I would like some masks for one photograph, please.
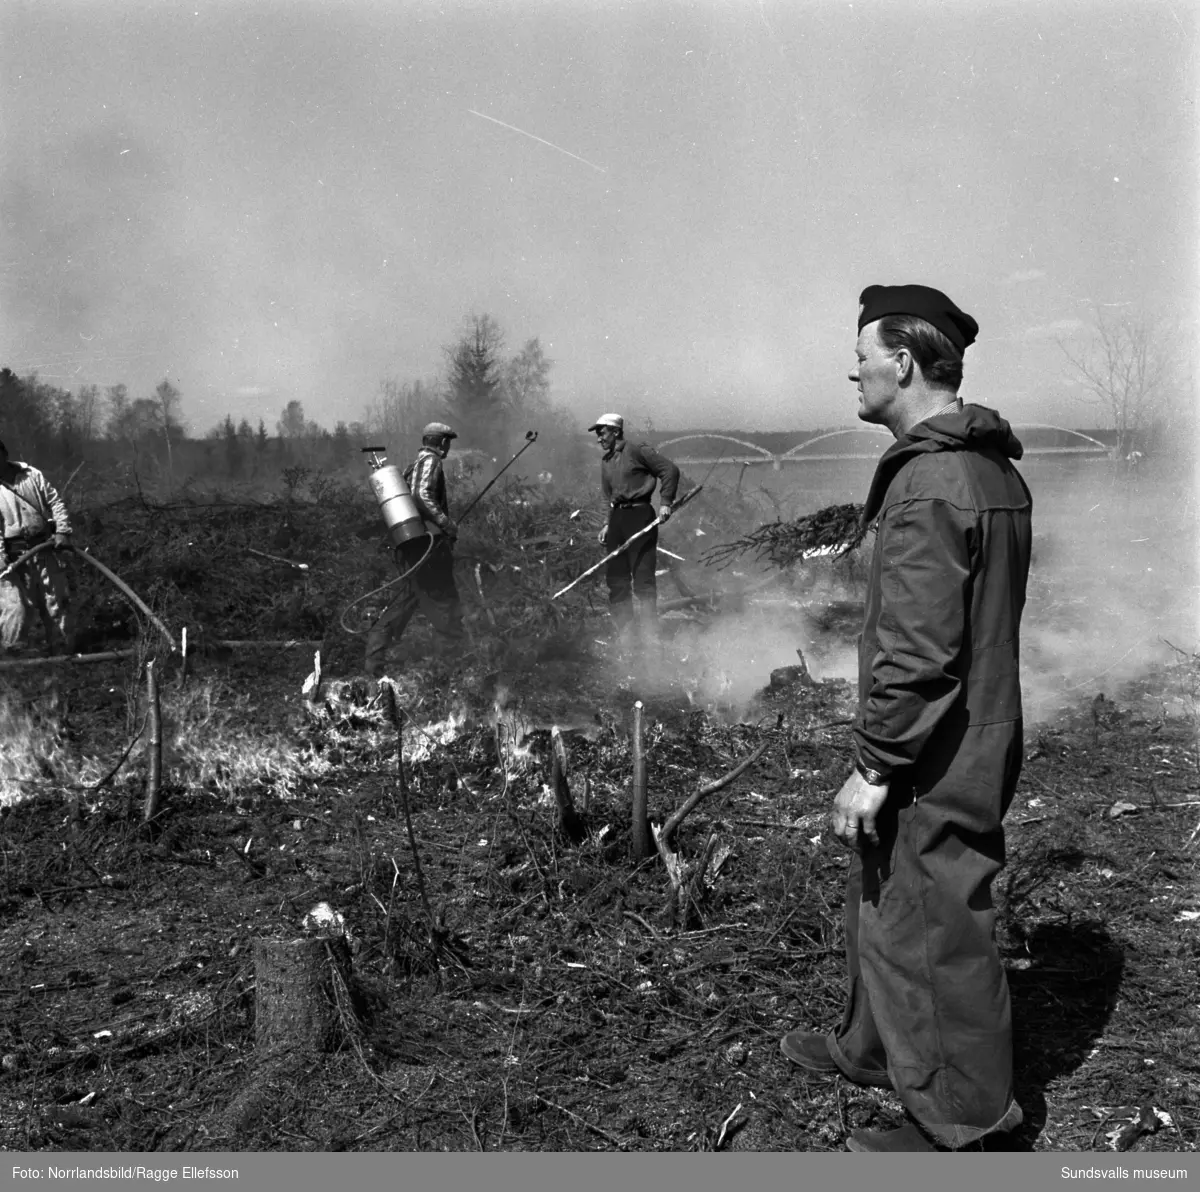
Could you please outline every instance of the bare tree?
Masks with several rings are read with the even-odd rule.
[[[95,438],[100,394],[98,385],[92,384],[81,387],[74,401],[73,410],[74,423],[83,442],[90,442]]]
[[[129,437],[129,412],[130,406],[126,384],[122,383],[109,386],[106,394],[109,411],[105,426],[105,432],[108,438],[125,442]]]
[[[155,389],[155,400],[161,420],[162,434],[167,448],[168,470],[172,485],[174,481],[172,445],[172,438],[183,437],[183,427],[176,414],[180,401],[181,393],[165,378]]]
[[[549,397],[550,387],[549,374],[553,362],[546,357],[537,337],[527,341],[521,351],[506,363],[503,373],[504,402],[512,416],[519,422],[547,413],[550,403]]]
[[[391,378],[382,380],[378,397],[363,411],[362,431],[379,440],[395,456],[406,454],[418,443],[421,427],[442,414],[442,403],[433,386],[420,380],[402,382]]]
[[[1175,391],[1170,348],[1174,337],[1166,325],[1140,315],[1111,316],[1097,309],[1092,341],[1087,351],[1075,353],[1060,339],[1059,345],[1079,380],[1088,391],[1087,401],[1102,408],[1118,434],[1117,451],[1122,460],[1147,439],[1170,414]]]

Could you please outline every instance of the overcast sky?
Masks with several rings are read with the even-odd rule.
[[[1142,0],[1132,3],[637,2],[321,3],[7,0],[0,8],[2,363],[66,387],[124,382],[140,397],[166,376],[183,392],[183,415],[198,434],[228,413],[273,421],[292,397],[322,424],[357,418],[384,379],[436,378],[465,315],[492,314],[514,351],[535,335],[552,359],[555,396],[583,415],[613,408],[667,426],[786,428],[853,423],[856,404],[849,381],[859,291],[869,283],[925,282],[946,290],[983,328],[967,359],[966,397],[996,406],[1012,420],[1097,425],[1097,415],[1073,402],[1058,337],[1082,348],[1093,307],[1182,319],[1184,348],[1196,339],[1197,240],[1196,5]]]

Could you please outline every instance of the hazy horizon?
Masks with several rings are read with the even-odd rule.
[[[610,408],[666,426],[757,429],[853,425],[856,405],[850,382],[858,294],[866,284],[920,281],[944,289],[982,324],[967,360],[964,399],[997,407],[1010,421],[1105,426],[1097,410],[1081,402],[1057,340],[1082,351],[1094,311],[1143,313],[1177,324],[1182,368],[1190,373],[1196,336],[1196,11],[1161,3],[955,5],[745,2],[456,6],[352,0],[342,4],[76,2],[4,7],[0,199],[4,246],[2,363],[65,388],[125,383],[136,398],[167,377],[183,394],[183,416],[197,436],[228,414],[273,424],[290,399],[325,426],[359,419],[384,380],[436,380],[466,316],[489,313],[505,331],[510,352],[536,336],[552,361],[552,396],[581,417]]]

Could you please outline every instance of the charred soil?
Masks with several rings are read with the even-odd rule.
[[[851,685],[792,668],[735,708],[670,675],[690,623],[678,621],[657,683],[632,681],[611,667],[604,619],[583,594],[563,612],[541,600],[575,563],[548,570],[535,551],[547,536],[574,551],[572,511],[565,505],[530,523],[527,562],[480,543],[494,585],[471,613],[479,649],[456,663],[439,660],[419,630],[395,681],[404,719],[404,789],[384,697],[352,673],[359,644],[339,631],[333,611],[387,570],[349,536],[328,583],[263,571],[268,602],[209,562],[199,582],[156,587],[154,604],[177,625],[186,615],[217,638],[319,638],[329,672],[314,699],[301,693],[312,655],[296,648],[202,651],[185,680],[164,674],[167,752],[161,814],[142,823],[143,744],[111,771],[142,725],[140,658],[83,667],[6,673],[8,732],[26,734],[42,764],[23,783],[30,795],[0,810],[0,1104],[0,1147],[17,1150],[838,1150],[853,1127],[898,1123],[901,1108],[890,1094],[802,1074],[779,1053],[778,1038],[793,1026],[834,1024],[843,994],[841,903],[846,858],[828,845],[823,815],[847,770]],[[1196,658],[1179,660],[1030,729],[1021,791],[1009,817],[1009,862],[995,890],[1016,1026],[1017,1095],[1027,1118],[1013,1146],[1040,1150],[1194,1150],[1200,1142],[1200,929]],[[254,943],[316,932],[346,943],[333,1047],[270,1066],[256,1055]],[[647,783],[653,823],[765,745],[765,753],[738,779],[707,797],[682,824],[672,845],[687,861],[709,861],[681,910],[661,859],[630,860],[631,719],[634,699],[645,702]],[[170,517],[129,510],[156,523],[159,560],[196,567],[194,542],[216,559],[258,514],[227,511],[218,534],[210,512]],[[550,727],[566,742],[568,787],[584,830],[570,839],[558,822]],[[295,510],[270,552],[301,560],[305,511]],[[99,552],[129,579],[150,583],[153,559]],[[322,903],[332,920],[315,929],[301,924]]]

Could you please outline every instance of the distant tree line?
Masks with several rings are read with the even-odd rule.
[[[445,348],[445,373],[430,380],[385,378],[357,421],[338,420],[331,429],[308,417],[300,400],[287,400],[270,435],[265,420],[236,419],[230,412],[198,439],[191,439],[182,412],[182,393],[168,380],[161,381],[152,396],[132,397],[125,384],[83,386],[75,393],[42,381],[35,373],[21,378],[5,367],[0,373],[0,435],[18,456],[69,467],[86,458],[122,460],[141,470],[160,469],[172,478],[196,471],[247,480],[289,464],[334,469],[353,462],[362,446],[381,444],[396,458],[416,453],[422,426],[433,420],[451,421],[460,434],[456,449],[497,458],[535,429],[561,469],[581,464],[589,446],[576,419],[551,401],[551,363],[537,337],[527,339],[518,351],[508,355],[502,330],[490,314],[468,316],[455,341]]]
[[[273,442],[288,461],[339,466],[351,461],[362,446],[383,445],[393,457],[410,457],[419,447],[421,430],[429,421],[449,421],[460,434],[455,449],[498,458],[522,443],[526,430],[538,430],[545,443],[544,457],[553,459],[560,468],[581,462],[588,445],[575,418],[552,401],[550,377],[552,363],[536,337],[527,340],[515,354],[507,355],[503,331],[490,315],[470,315],[456,340],[444,349],[446,362],[444,375],[430,379],[385,378],[357,421],[338,421],[331,430],[308,417],[300,400],[290,400],[280,413]],[[231,475],[241,475],[249,461],[265,451],[268,443],[262,423],[255,432],[244,419],[235,426],[230,414],[207,434],[208,443],[219,446]]]
[[[0,437],[20,443],[24,454],[48,454],[67,460],[81,458],[88,446],[102,440],[170,455],[172,445],[186,441],[186,429],[180,417],[180,391],[167,380],[160,382],[152,397],[130,399],[125,384],[109,386],[102,395],[99,385],[82,386],[76,394],[40,380],[36,373],[20,378],[9,367],[0,369]]]
[[[551,400],[551,362],[535,336],[510,355],[500,325],[488,314],[469,316],[445,351],[444,373],[429,380],[385,378],[357,421],[338,421],[331,430],[308,417],[299,399],[286,402],[271,434],[262,418],[256,424],[228,413],[197,441],[188,438],[180,390],[164,378],[151,396],[131,397],[125,385],[83,386],[75,393],[41,381],[35,373],[21,378],[6,368],[0,370],[0,437],[20,456],[71,466],[87,457],[126,461],[141,471],[159,469],[172,479],[196,471],[248,480],[291,464],[333,469],[351,464],[362,445],[384,445],[392,457],[412,456],[419,444],[421,426],[435,419],[451,422],[459,432],[457,451],[499,459],[518,447],[528,429],[540,431],[538,458],[564,480],[596,462],[578,419]],[[1118,454],[1181,452],[1189,445],[1194,376],[1183,373],[1176,350],[1181,337],[1164,326],[1133,315],[1115,318],[1096,310],[1091,345],[1079,352],[1060,344],[1075,382],[1112,424]],[[648,419],[642,418],[641,434],[653,431]]]

